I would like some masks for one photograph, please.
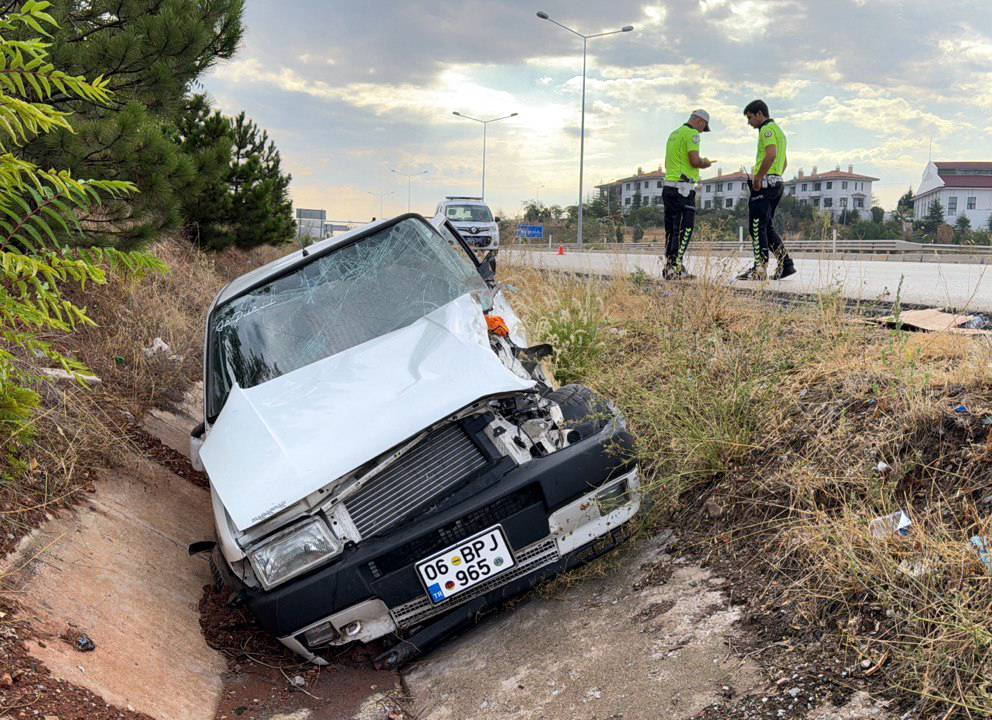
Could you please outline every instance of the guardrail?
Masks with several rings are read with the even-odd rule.
[[[841,239],[829,240],[790,240],[787,244],[790,253],[801,253],[839,255],[843,254],[960,256],[992,256],[992,246],[941,244],[927,244],[895,239],[873,240]],[[664,242],[614,243],[598,243],[585,243],[580,247],[574,243],[567,243],[563,246],[571,251],[604,252],[663,252]],[[739,252],[751,253],[750,244],[737,241],[695,241],[689,245],[689,254],[731,254]],[[508,247],[537,250],[548,250],[547,244],[516,243]],[[557,243],[550,249],[557,249]]]

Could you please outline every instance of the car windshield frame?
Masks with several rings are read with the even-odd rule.
[[[205,382],[206,419],[212,424],[221,411],[235,382],[242,388],[253,387],[415,323],[438,308],[466,294],[477,292],[484,307],[490,291],[473,261],[458,247],[454,247],[427,219],[409,213],[306,258],[279,273],[263,279],[212,309],[207,323]]]
[[[448,204],[445,209],[445,217],[452,222],[473,223],[493,223],[494,221],[492,213],[489,207],[483,204],[468,203]],[[454,217],[449,212],[454,209],[468,209],[470,217],[466,218]],[[480,214],[475,211],[482,211]]]

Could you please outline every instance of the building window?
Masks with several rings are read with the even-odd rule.
[[[806,192],[808,189],[808,184],[804,183],[803,183],[801,188],[803,192]]]
[[[631,189],[631,183],[627,183],[626,185],[626,189],[629,190]]]
[[[808,202],[806,199],[800,199],[799,203],[801,207],[803,207],[807,206]]]
[[[663,181],[659,180],[658,182],[657,180],[657,188],[663,188]]]
[[[724,186],[723,183],[719,183],[717,186],[717,192],[721,192],[724,190]]]
[[[863,209],[864,207],[864,198],[856,198],[855,201],[855,206],[858,208]]]
[[[741,190],[746,190],[747,188],[747,183],[741,183]]]
[[[842,184],[842,189],[846,190],[847,188],[848,190],[848,183],[847,181],[843,181]]]
[[[830,190],[831,188],[832,190],[832,181],[828,181],[826,184],[826,189]]]
[[[813,191],[820,191],[822,186],[821,182],[817,182],[813,184]]]
[[[829,208],[833,207],[833,198],[831,197],[828,197],[824,198],[823,203],[824,207]]]
[[[949,213],[956,213],[958,208],[958,198],[955,196],[953,196],[948,199],[947,209]]]
[[[967,198],[967,210],[975,210],[977,203],[977,198],[973,196]]]
[[[649,182],[647,181],[644,182],[644,187],[645,189],[649,188]]]
[[[661,203],[662,199],[662,197],[657,195],[652,198],[652,204],[657,205]]]
[[[624,201],[625,206],[626,205],[630,205],[632,200],[630,197],[626,197]]]
[[[844,197],[840,199],[840,205],[843,209],[848,207],[848,198]]]
[[[712,206],[712,201],[708,200],[707,199],[704,203],[704,209],[710,209]]]
[[[712,185],[708,184],[705,187],[705,192],[707,193],[711,193],[712,191]]]
[[[725,207],[729,209],[732,209],[734,205],[734,202],[732,198],[727,198],[725,202]]]
[[[820,207],[820,199],[818,198],[814,198],[813,201],[813,207],[817,207],[816,208]]]

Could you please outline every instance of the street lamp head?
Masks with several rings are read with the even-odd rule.
[[[632,29],[634,29],[632,25],[627,25],[622,28],[622,32],[629,32],[634,30]]]
[[[543,20],[548,20],[549,16],[546,12],[542,11],[538,11],[537,13],[537,17]]]

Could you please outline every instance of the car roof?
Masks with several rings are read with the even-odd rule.
[[[370,234],[379,228],[393,224],[407,217],[417,217],[423,219],[420,215],[410,213],[396,218],[386,219],[364,225],[337,236],[325,239],[307,246],[305,256],[301,249],[296,249],[285,256],[253,270],[236,278],[221,290],[214,301],[211,310],[223,304],[271,278],[281,275],[299,266],[304,265],[313,260],[315,255],[319,255],[364,234]]]

